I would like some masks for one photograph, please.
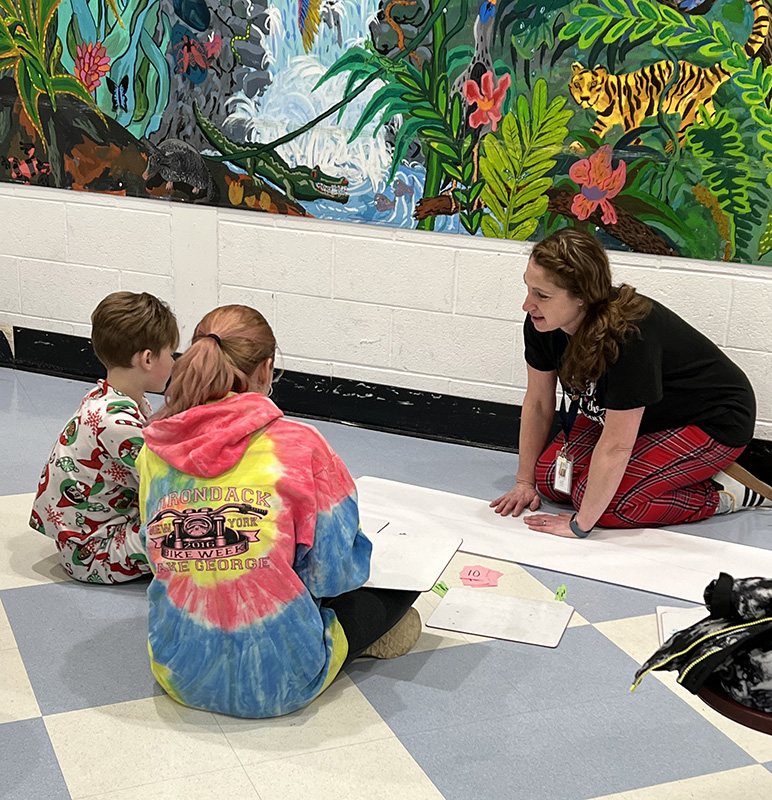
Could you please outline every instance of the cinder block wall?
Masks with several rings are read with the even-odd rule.
[[[288,369],[488,400],[521,404],[525,387],[520,305],[525,295],[522,280],[529,244],[303,219],[144,200],[0,184],[0,326],[17,326],[89,336],[89,312],[104,295],[117,289],[146,290],[167,299],[178,312],[185,346],[199,317],[218,303],[244,302],[260,309],[273,325]],[[772,440],[772,268],[757,267],[611,252],[616,282],[626,281],[667,304],[712,339],[747,371],[758,394],[757,436]]]

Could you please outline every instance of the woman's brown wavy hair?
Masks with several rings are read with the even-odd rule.
[[[593,236],[574,228],[563,228],[535,245],[531,254],[533,261],[548,273],[553,282],[581,300],[586,308],[586,315],[575,334],[571,337],[562,359],[560,377],[563,384],[577,391],[581,391],[604,374],[608,365],[615,362],[619,355],[619,343],[631,334],[640,334],[635,322],[643,318],[650,312],[652,305],[649,299],[637,293],[636,289],[626,284],[612,287],[610,266],[605,250]]]

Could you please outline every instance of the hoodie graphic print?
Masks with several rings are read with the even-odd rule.
[[[284,419],[282,413],[266,396],[245,392],[151,424],[145,431],[145,446],[137,462],[140,478],[140,505],[147,548],[154,575],[149,588],[149,646],[153,675],[171,696],[187,706],[243,717],[259,718],[283,715],[305,706],[331,683],[349,652],[345,635],[332,610],[321,606],[321,600],[361,587],[369,575],[371,544],[360,530],[355,486],[345,466],[315,427]]]

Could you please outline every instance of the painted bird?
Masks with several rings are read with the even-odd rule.
[[[321,0],[298,0],[298,24],[301,35],[304,48],[306,52],[310,51],[316,36],[318,32],[321,19],[320,12]]]

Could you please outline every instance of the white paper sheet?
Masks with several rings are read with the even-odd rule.
[[[772,577],[772,551],[700,537],[697,528],[694,536],[657,529],[638,529],[630,530],[598,529],[587,539],[568,539],[531,531],[520,518],[502,517],[494,513],[487,501],[372,477],[362,477],[357,482],[360,506],[369,515],[391,519],[391,524],[428,533],[461,537],[463,552],[539,567],[682,599],[702,604],[704,587],[723,570],[736,577],[761,576]]]
[[[430,591],[462,543],[461,538],[437,533],[428,533],[414,529],[409,531],[389,523],[382,531],[367,535],[373,545],[370,577],[364,585],[372,588],[393,589],[408,591]]]
[[[555,648],[558,644],[567,626],[574,609],[564,602],[543,602],[495,594],[472,588],[451,588],[426,624],[431,627]]]

